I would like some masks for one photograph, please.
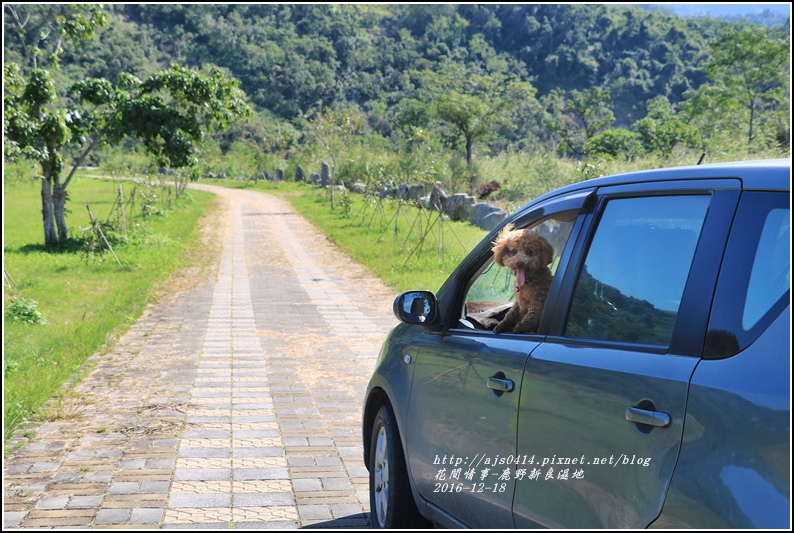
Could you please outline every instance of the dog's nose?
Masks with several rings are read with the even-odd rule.
[[[515,265],[519,268],[524,268],[525,264],[524,262],[520,262]]]

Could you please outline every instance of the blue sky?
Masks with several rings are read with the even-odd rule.
[[[790,15],[791,7],[789,3],[764,4],[718,4],[696,3],[682,3],[678,4],[655,4],[660,6],[670,8],[680,15],[685,16],[701,16],[705,15],[718,16],[724,16],[743,15],[762,12],[766,9],[784,15]]]

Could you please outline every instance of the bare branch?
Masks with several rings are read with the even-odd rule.
[[[81,166],[83,162],[86,158],[96,146],[98,144],[104,133],[104,130],[95,137],[83,153],[76,159],[70,172],[67,178],[64,182],[62,188],[66,189],[79,166]]]
[[[4,8],[7,8],[11,15],[15,19],[16,25],[19,29],[24,29],[28,22],[30,18],[30,12],[27,13],[27,16],[24,22],[21,21],[18,14],[14,8],[10,5],[4,3]]]

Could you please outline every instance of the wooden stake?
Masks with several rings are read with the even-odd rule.
[[[128,230],[125,211],[124,207],[123,188],[121,182],[118,185],[118,201],[122,218],[122,225],[124,233],[125,239],[128,235]]]
[[[458,235],[455,231],[453,226],[450,224],[448,224],[449,229],[450,229],[462,247],[465,253],[468,253],[469,251]]]
[[[131,212],[134,212],[136,194],[137,192],[137,184],[133,189],[132,194],[131,192],[130,198],[128,202],[128,206],[130,207]]]
[[[91,211],[88,203],[84,203],[88,211],[91,222],[93,227],[101,236],[110,251],[116,260],[119,266],[123,266],[112,248],[112,247],[102,231],[95,216]]]
[[[396,239],[398,231],[398,226],[399,216],[401,208],[402,200],[399,200],[397,210],[394,215],[389,221],[384,229],[383,229],[376,242],[379,242],[390,226],[392,221],[394,221],[394,235]]]
[[[114,211],[115,211],[118,203],[118,195],[117,195],[108,213],[108,217],[106,218],[106,222],[108,222],[112,216]]]
[[[8,272],[4,267],[3,269],[3,277],[6,284],[7,284],[10,289],[13,289],[16,285],[12,278]]]

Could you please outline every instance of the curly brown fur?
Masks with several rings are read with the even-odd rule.
[[[515,333],[536,333],[552,280],[552,275],[548,265],[552,262],[554,250],[547,240],[529,229],[518,230],[510,223],[499,234],[492,247],[495,262],[499,265],[510,269],[516,276],[515,294],[516,300],[506,317],[492,330],[496,333],[511,331]]]

